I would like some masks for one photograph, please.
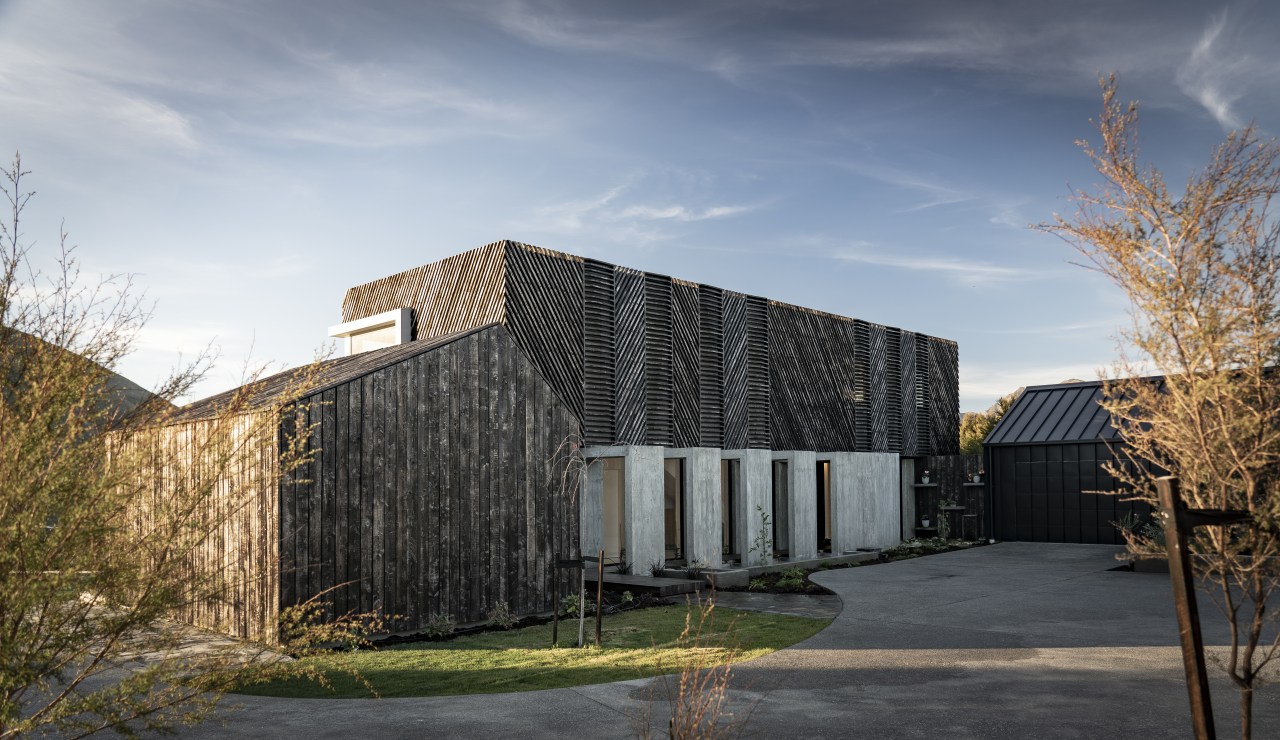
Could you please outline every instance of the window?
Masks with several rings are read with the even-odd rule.
[[[412,341],[412,310],[408,308],[400,308],[330,327],[329,336],[344,339],[344,355],[350,355],[391,346]]]

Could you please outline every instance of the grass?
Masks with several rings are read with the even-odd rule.
[[[372,694],[345,671],[356,670],[383,697],[433,696],[538,690],[631,679],[678,672],[690,661],[713,652],[718,665],[731,657],[735,662],[758,657],[808,638],[828,625],[829,621],[790,616],[716,609],[713,623],[705,625],[699,644],[715,647],[695,647],[679,644],[689,607],[665,606],[626,612],[605,617],[602,648],[550,647],[551,625],[542,625],[504,632],[489,632],[448,641],[401,644],[377,650],[328,654],[306,659],[325,671],[332,684],[332,689],[305,679],[290,679],[242,687],[237,693],[298,698],[368,698]],[[576,621],[561,623],[561,643],[576,643]],[[587,639],[591,642],[593,621],[588,619]]]

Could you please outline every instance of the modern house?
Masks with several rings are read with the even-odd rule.
[[[1104,390],[1100,381],[1028,387],[983,442],[990,497],[993,537],[1007,541],[1124,544],[1116,524],[1127,518],[1147,519],[1151,511],[1147,504],[1104,493],[1117,490],[1117,480],[1104,469],[1110,463],[1133,464],[1123,459],[1123,437],[1101,404]]]
[[[500,600],[519,613],[549,611],[555,554],[598,551],[643,573],[654,563],[756,564],[772,556],[801,559],[897,544],[914,527],[913,464],[917,457],[958,451],[957,345],[950,341],[504,240],[352,288],[343,301],[342,322],[329,330],[350,354],[321,364],[318,387],[302,402],[299,416],[281,419],[282,436],[296,423],[313,428],[314,463],[270,494],[279,513],[274,543],[281,561],[277,603],[292,604],[333,587],[336,611],[379,609],[402,616],[405,630],[422,625],[431,614],[447,613],[460,622],[479,621]],[[564,481],[564,452],[577,449],[587,462],[580,486]],[[217,397],[191,406],[185,417],[191,424],[217,405]]]

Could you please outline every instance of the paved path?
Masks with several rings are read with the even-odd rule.
[[[1114,572],[1116,547],[1008,543],[882,565],[819,573],[814,579],[841,595],[844,609],[829,628],[796,646],[735,667],[731,706],[755,737],[977,738],[1189,738],[1187,701],[1167,576]],[[654,679],[519,694],[384,700],[286,700],[235,696],[242,708],[222,710],[225,725],[195,728],[188,737],[441,737],[635,737],[636,722],[670,682]],[[1256,698],[1255,737],[1280,737],[1280,686],[1272,685]],[[1223,680],[1214,681],[1219,736],[1238,736],[1234,692]],[[1206,603],[1206,639],[1221,642],[1225,634]]]

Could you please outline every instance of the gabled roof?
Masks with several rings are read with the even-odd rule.
[[[418,355],[447,345],[466,337],[498,325],[490,323],[472,329],[323,361],[314,368],[305,395],[311,396]],[[170,421],[174,423],[195,421],[212,418],[228,405],[237,393],[244,392],[251,394],[248,404],[248,410],[266,408],[295,392],[311,366],[290,369],[262,379],[254,383],[194,402],[182,408]]]
[[[1121,436],[1112,424],[1110,414],[1099,404],[1103,397],[1102,381],[1085,382],[1028,387],[982,443],[986,446],[1024,444],[1042,444],[1101,441],[1121,441]]]

